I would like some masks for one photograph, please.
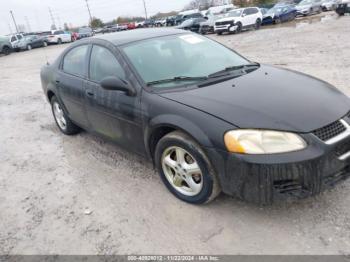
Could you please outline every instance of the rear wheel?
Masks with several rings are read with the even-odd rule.
[[[48,45],[46,41],[43,42],[43,47],[47,47]]]
[[[27,50],[32,50],[32,46],[30,44],[28,45],[27,46]]]
[[[222,32],[217,32],[217,35],[222,35]]]
[[[261,24],[261,20],[262,19],[258,18],[255,23],[255,29],[259,30],[258,29],[260,28]]]
[[[61,132],[67,135],[72,135],[76,134],[80,132],[80,128],[73,123],[69,118],[66,113],[65,113],[61,104],[58,100],[56,96],[51,97],[51,103],[52,111],[55,121]]]
[[[59,38],[57,42],[58,44],[62,44],[62,40]]]
[[[157,144],[155,154],[155,160],[156,166],[163,182],[170,192],[174,194],[179,199],[192,204],[200,204],[207,203],[214,199],[220,192],[220,187],[214,171],[208,159],[200,146],[187,135],[179,131],[175,131],[163,137]]]

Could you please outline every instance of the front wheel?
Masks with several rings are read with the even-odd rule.
[[[183,201],[194,204],[201,204],[210,202],[221,192],[220,187],[214,171],[208,159],[200,146],[187,135],[179,131],[175,131],[163,137],[157,144],[155,154],[155,160],[156,166],[163,182],[170,192]]]
[[[237,24],[237,28],[235,32],[236,33],[240,33],[242,30],[242,25],[239,21]]]
[[[58,39],[57,43],[60,44],[62,44],[62,40],[60,39]]]
[[[46,41],[43,42],[43,47],[47,47],[48,45]]]
[[[4,46],[2,51],[4,55],[9,55],[11,53],[11,49],[7,46]]]
[[[27,45],[27,50],[29,50],[27,51],[32,50],[32,46],[31,45]]]
[[[73,123],[69,118],[66,113],[65,113],[61,104],[58,100],[56,96],[51,97],[51,103],[52,111],[55,121],[61,132],[67,135],[72,135],[76,134],[80,132],[80,128]]]

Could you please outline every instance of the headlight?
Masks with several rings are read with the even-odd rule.
[[[244,129],[228,131],[224,136],[225,145],[228,151],[233,153],[250,154],[271,154],[289,152],[293,151],[297,151],[305,148],[307,144],[299,135],[293,133],[276,131],[264,130]]]

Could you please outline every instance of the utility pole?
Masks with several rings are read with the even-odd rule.
[[[88,0],[85,0],[89,15],[90,19],[90,25],[92,21],[92,17],[90,9],[88,2]]]
[[[56,28],[55,21],[54,16],[53,16],[51,8],[49,6],[48,10],[49,8],[49,12],[52,22],[52,26],[53,24]]]
[[[145,0],[143,0],[144,9],[145,13],[145,17],[147,21],[148,18],[147,13],[146,4]]]
[[[12,10],[10,10],[10,13],[14,23],[16,30],[17,33],[19,33],[17,25],[13,14]]]
[[[27,16],[24,17],[26,22],[27,27],[27,31],[30,32],[31,32],[31,29],[28,18]]]

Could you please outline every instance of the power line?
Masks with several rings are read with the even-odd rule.
[[[17,25],[14,17],[12,9],[11,11],[10,9],[10,13],[14,23],[16,30],[17,33],[19,33]]]

